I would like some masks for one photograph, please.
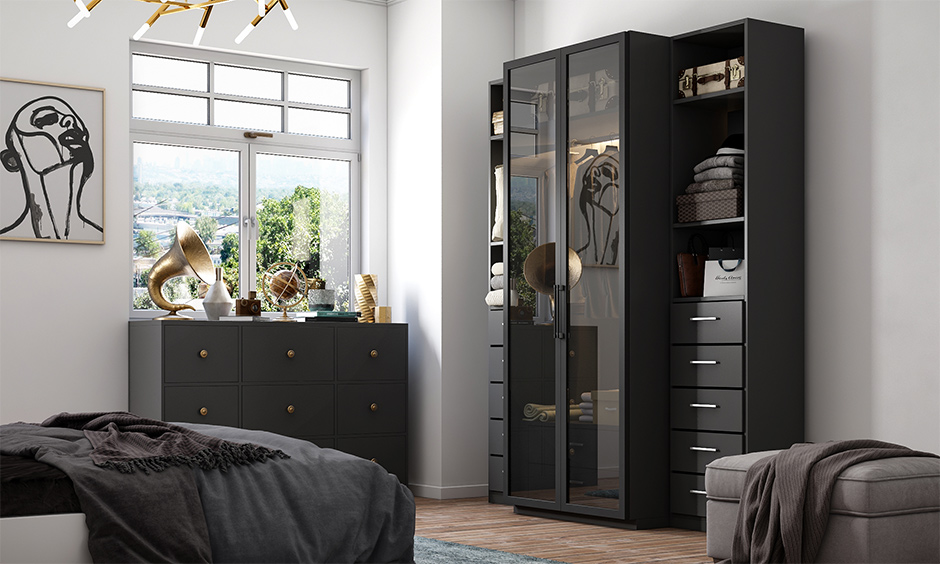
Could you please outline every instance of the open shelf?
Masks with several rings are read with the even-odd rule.
[[[673,228],[679,229],[682,228],[698,228],[714,226],[720,226],[725,227],[737,224],[744,225],[745,217],[735,217],[733,218],[716,219],[699,221],[678,223],[679,222],[673,224]]]
[[[710,108],[726,106],[731,107],[738,107],[744,104],[744,95],[746,86],[715,92],[708,93],[686,98],[678,98],[674,99],[673,104],[677,106],[690,106]]]

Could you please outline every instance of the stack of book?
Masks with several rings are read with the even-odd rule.
[[[357,322],[360,314],[358,311],[342,311],[321,310],[317,311],[298,313],[297,318],[303,318],[306,322],[317,321],[346,322]]]

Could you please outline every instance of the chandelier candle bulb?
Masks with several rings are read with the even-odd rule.
[[[205,31],[205,27],[198,27],[197,30],[196,34],[193,41],[193,45],[195,46],[199,46],[200,44]]]
[[[235,39],[235,44],[240,44],[251,32],[255,27],[253,23],[249,23],[239,34]]]
[[[298,24],[291,11],[289,8],[285,8],[284,13],[290,25],[293,30],[298,30]]]
[[[140,39],[146,32],[150,28],[150,24],[145,22],[138,30],[133,36],[133,39],[136,40]]]

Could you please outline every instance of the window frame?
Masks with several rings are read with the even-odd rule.
[[[128,62],[130,67],[128,96],[130,125],[129,156],[132,162],[129,173],[132,192],[134,185],[134,143],[190,146],[211,149],[239,151],[239,228],[240,248],[251,248],[247,261],[240,250],[239,285],[245,294],[256,287],[255,270],[258,227],[255,215],[256,190],[254,158],[257,152],[347,161],[350,167],[349,220],[349,288],[353,288],[353,274],[360,271],[361,257],[361,174],[360,170],[361,110],[361,74],[358,70],[320,65],[278,58],[142,41],[131,41]],[[213,100],[218,99],[282,105],[282,132],[273,132],[274,138],[247,138],[245,129],[133,118],[133,91],[139,91],[198,96],[209,99],[209,123],[212,124]],[[133,58],[136,54],[207,62],[209,92],[189,91],[133,84]],[[282,73],[282,101],[215,94],[213,90],[212,66],[216,63],[260,70],[273,70]],[[349,81],[349,108],[288,102],[287,82],[290,73]],[[348,139],[289,133],[288,111],[289,107],[348,113],[350,130]],[[163,314],[162,310],[139,310],[133,308],[133,292],[129,292],[131,318],[150,318]],[[128,279],[133,276],[133,240],[129,262]],[[206,317],[203,310],[187,314],[197,318]],[[129,216],[133,216],[134,197],[130,197]]]

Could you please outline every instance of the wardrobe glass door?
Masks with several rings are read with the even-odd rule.
[[[509,437],[509,495],[527,500],[533,506],[557,504],[557,459],[555,342],[552,321],[552,305],[548,299],[554,285],[554,245],[557,229],[554,221],[558,197],[555,178],[556,108],[556,58],[544,58],[540,60],[526,60],[513,68],[507,68],[504,81],[509,104],[504,110],[507,114],[506,173],[508,233],[505,254],[509,283],[504,295],[506,331],[507,370]],[[564,421],[564,413],[557,416]]]
[[[568,247],[567,332],[566,377],[567,401],[573,408],[567,419],[567,504],[618,511],[622,506],[623,425],[621,381],[624,366],[623,291],[622,207],[626,201],[622,193],[620,157],[621,123],[621,43],[614,43],[576,52],[567,56],[566,183],[566,230]]]

